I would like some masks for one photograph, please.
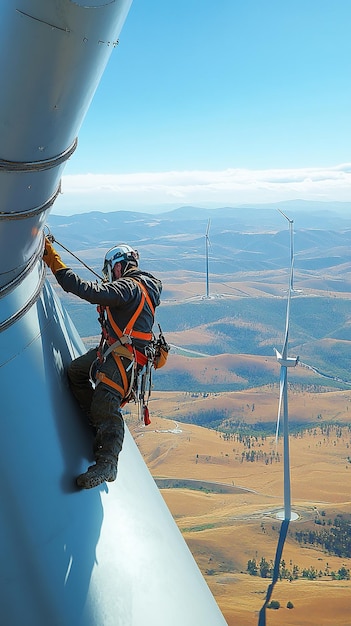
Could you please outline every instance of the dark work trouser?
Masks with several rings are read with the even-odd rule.
[[[120,409],[122,398],[119,392],[100,382],[94,390],[89,379],[91,366],[97,357],[97,347],[90,350],[85,354],[72,361],[67,371],[70,387],[80,406],[88,416],[89,422],[95,430],[94,453],[96,462],[105,461],[117,465],[118,455],[122,448],[124,437],[124,421]],[[111,354],[98,369],[119,385],[124,387],[119,370]],[[130,363],[129,359],[122,360],[127,368]],[[127,374],[128,382],[130,381],[131,369]]]

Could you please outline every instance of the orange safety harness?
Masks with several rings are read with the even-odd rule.
[[[144,366],[147,362],[147,357],[142,353],[134,348],[133,347],[131,341],[123,341],[123,337],[139,339],[147,341],[152,341],[153,337],[152,331],[147,333],[134,330],[134,326],[144,307],[145,301],[146,301],[154,317],[155,310],[145,286],[141,282],[131,279],[141,288],[141,297],[139,305],[123,331],[119,327],[113,318],[109,307],[106,307],[107,318],[114,332],[123,345],[126,345],[127,349],[132,353],[134,353],[135,359],[138,364]],[[111,346],[111,341],[115,343],[115,338],[107,337],[107,341]],[[105,330],[108,335],[106,325],[105,324]]]
[[[143,332],[134,330],[134,326],[144,307],[146,301],[153,315],[155,310],[150,297],[145,286],[140,282],[131,278],[139,287],[141,291],[141,297],[139,305],[123,331],[119,327],[113,318],[109,307],[99,305],[97,308],[102,331],[101,339],[98,351],[98,357],[101,364],[111,352],[121,375],[123,387],[98,370],[96,374],[96,385],[100,382],[115,389],[121,396],[123,401],[120,406],[124,406],[131,399],[134,380],[134,374],[135,364],[142,366],[148,364],[148,357],[144,354],[136,349],[132,344],[132,338],[139,339],[152,342],[153,336],[153,332]],[[106,316],[117,338],[111,336],[108,332]],[[120,357],[129,358],[130,364],[126,370]],[[128,384],[127,372],[130,368],[134,368],[130,383]],[[103,352],[103,347],[106,342],[109,347],[107,351]]]

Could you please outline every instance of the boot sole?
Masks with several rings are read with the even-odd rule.
[[[98,478],[89,478],[85,479],[83,474],[83,476],[79,476],[76,480],[76,483],[80,488],[85,489],[90,489],[100,485],[101,484],[105,482],[114,482],[116,479],[116,477]]]

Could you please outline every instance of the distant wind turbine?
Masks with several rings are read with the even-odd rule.
[[[294,257],[292,241],[292,230],[293,220],[290,220],[280,209],[279,212],[289,221],[290,239],[290,275],[286,315],[285,334],[282,352],[280,353],[275,349],[277,360],[280,364],[280,389],[277,421],[276,434],[276,442],[278,441],[280,417],[283,404],[283,425],[284,447],[284,520],[292,520],[291,505],[290,467],[289,448],[288,402],[288,391],[287,368],[296,366],[300,357],[292,358],[288,357],[289,320],[290,316],[290,310],[291,294],[293,290],[293,271]]]
[[[278,210],[289,223],[290,243],[290,269],[291,267],[290,276],[290,288],[292,292],[293,290],[294,264],[294,256],[293,227],[293,220],[292,220],[288,217],[279,209]]]
[[[205,237],[206,257],[206,297],[209,298],[209,247],[210,243],[209,238],[210,220],[209,218]]]

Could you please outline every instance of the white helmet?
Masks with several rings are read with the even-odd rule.
[[[112,248],[106,253],[104,261],[104,266],[102,270],[104,278],[110,282],[113,280],[113,276],[112,271],[115,264],[119,262],[124,263],[125,265],[123,272],[126,270],[129,264],[137,268],[139,256],[138,252],[126,244],[119,244]]]

